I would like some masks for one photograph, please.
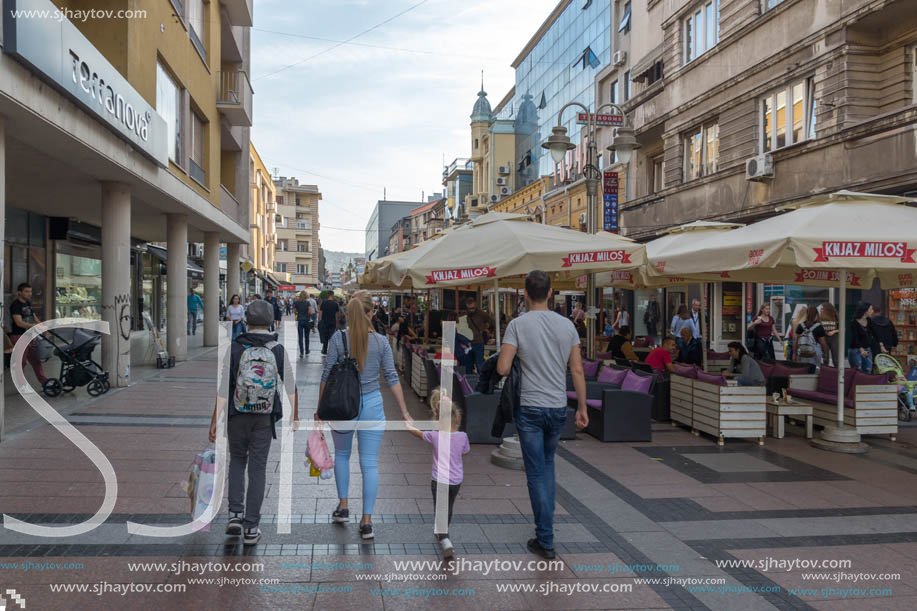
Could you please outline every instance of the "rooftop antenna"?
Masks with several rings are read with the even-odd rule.
[[[484,89],[483,78],[484,80],[484,71],[482,68],[481,73],[481,91],[485,90]]]
[[[387,194],[387,190],[384,186],[383,193],[383,201],[386,201]]]
[[[273,169],[274,177],[275,178],[279,177],[279,171],[278,167],[275,166]]]

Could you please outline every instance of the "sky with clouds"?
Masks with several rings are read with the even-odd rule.
[[[489,99],[494,107],[515,82],[511,62],[555,6],[558,0],[255,0],[252,34],[251,77],[255,94],[252,139],[267,167],[306,184],[317,184],[323,195],[320,212],[322,246],[330,250],[363,252],[365,224],[384,187],[390,200],[419,201],[422,193],[440,192],[444,154],[446,163],[470,155],[470,113],[480,87],[481,69]],[[379,25],[345,45],[338,44]]]

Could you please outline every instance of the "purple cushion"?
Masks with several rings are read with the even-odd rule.
[[[855,404],[855,400],[852,398],[846,398],[845,397],[844,402],[845,407],[850,408],[854,408]]]
[[[610,367],[603,367],[599,372],[597,379],[598,382],[606,383],[620,386],[629,370],[623,369],[618,369]]]
[[[675,364],[675,373],[681,376],[693,379],[697,379],[698,375],[698,368],[694,365],[683,365]]]
[[[731,358],[729,351],[723,352],[716,352],[708,349],[708,360],[727,360]]]
[[[568,400],[572,400],[576,401],[578,399],[576,391],[566,391],[566,395],[568,399]]]
[[[804,367],[790,367],[778,362],[773,366],[772,377],[788,377],[791,375],[798,375],[807,374],[810,372],[810,368],[806,366]]]
[[[776,365],[774,364],[766,363],[758,360],[758,364],[765,378],[769,378],[773,375]]]
[[[855,394],[854,387],[861,385],[878,385],[887,383],[887,374],[867,374],[855,369],[855,375],[853,381],[848,390],[847,396],[848,396],[852,399]]]
[[[854,386],[854,376],[859,370],[855,368],[847,367],[844,373],[844,380],[845,396],[853,397],[854,391],[852,390]]]
[[[719,376],[711,374],[701,371],[696,371],[696,379],[701,382],[704,382],[720,386],[726,386],[727,382],[724,376],[720,375]]]
[[[827,366],[823,366],[818,376],[816,390],[823,393],[836,394],[837,390],[838,376],[837,368]]]
[[[589,407],[601,410],[602,408],[602,401],[597,399],[587,399],[586,403],[588,408]]]
[[[462,390],[462,391],[466,397],[470,395],[474,392],[470,384],[464,376],[460,375],[458,376]]]
[[[654,378],[647,376],[642,376],[637,374],[632,371],[627,371],[621,386],[622,390],[629,390],[644,393],[648,393]]]
[[[584,375],[587,377],[595,377],[597,373],[600,364],[599,361],[590,361],[583,359],[583,365]]]

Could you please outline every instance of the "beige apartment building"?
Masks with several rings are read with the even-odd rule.
[[[699,219],[750,222],[774,213],[775,206],[815,194],[845,189],[893,194],[914,193],[917,188],[917,57],[917,12],[913,0],[653,0],[632,2],[617,0],[612,9],[612,62],[597,75],[596,104],[612,101],[622,106],[641,146],[627,166],[611,165],[620,172],[620,220],[624,235],[649,240],[661,229]],[[742,320],[726,323],[723,291],[753,307],[766,301],[765,285],[729,286],[717,284],[712,305],[714,339],[741,339]],[[827,289],[820,295],[800,293],[799,302],[830,299]],[[612,141],[613,129],[605,128],[599,141],[602,149]]]
[[[254,292],[263,292],[262,288],[258,286],[258,280],[264,278],[274,279],[286,285],[290,278],[289,274],[275,271],[275,252],[277,243],[276,220],[277,205],[275,187],[270,173],[252,143],[250,147],[250,157],[249,172],[251,181],[249,222],[250,230],[250,242],[242,247],[243,266],[248,267],[249,280],[248,284],[254,284]]]
[[[275,253],[274,270],[281,274],[286,273],[290,274],[290,283],[295,286],[297,291],[310,286],[315,286],[320,282],[319,255],[321,246],[319,238],[319,202],[322,198],[321,193],[316,185],[300,185],[298,179],[294,178],[279,177],[273,181],[275,186],[277,243]]]

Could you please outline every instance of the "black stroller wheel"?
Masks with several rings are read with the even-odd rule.
[[[104,387],[103,393],[107,393],[110,389],[111,385],[108,379],[106,378],[103,382],[103,389]]]
[[[92,397],[98,396],[106,392],[105,385],[105,381],[98,378],[94,378],[87,386],[87,391]]]
[[[58,379],[54,378],[48,378],[41,387],[45,395],[49,397],[55,397],[61,394],[63,387],[61,383]]]

